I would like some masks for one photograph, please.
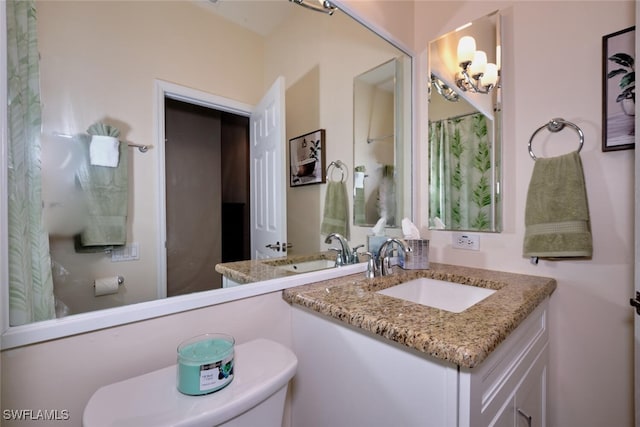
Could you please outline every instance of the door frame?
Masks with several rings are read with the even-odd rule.
[[[631,299],[635,298],[636,292],[640,291],[640,172],[640,158],[638,142],[637,131],[640,127],[640,118],[637,113],[638,109],[636,105],[635,125],[636,133],[634,155],[634,170],[636,171],[634,179],[635,210],[634,223],[634,247],[635,251],[634,260],[634,289],[631,296]],[[634,406],[634,411],[635,425],[640,425],[640,315],[636,314],[634,309],[633,317],[634,321],[634,389],[635,393]],[[635,56],[637,59],[640,52],[640,33],[636,31],[635,36]],[[636,27],[640,20],[640,7],[636,1],[635,21]]]
[[[250,117],[254,107],[231,99],[157,79],[154,82],[154,145],[157,149],[158,196],[157,205],[157,245],[157,298],[162,299],[167,298],[166,219],[165,144],[166,140],[165,129],[165,98],[168,98],[246,117]]]

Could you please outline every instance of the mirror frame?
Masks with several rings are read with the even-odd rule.
[[[253,283],[252,286],[219,289],[158,300],[137,303],[131,305],[78,314],[68,317],[42,321],[19,326],[9,326],[9,315],[8,298],[2,298],[0,309],[0,349],[3,350],[103,329],[154,318],[217,305],[232,301],[279,291],[290,287],[365,271],[366,263],[292,276],[286,278]],[[345,4],[343,0],[336,0],[332,2],[344,13],[407,55],[411,62],[412,99],[415,95],[416,56],[414,52],[380,26],[368,21],[359,12]],[[7,150],[8,143],[7,120],[7,91],[6,84],[0,84],[0,99],[4,100],[0,109],[0,194],[7,194],[8,167]],[[4,197],[0,202],[0,292],[4,295],[8,295],[9,289],[8,257],[8,202]],[[6,27],[6,8],[0,8],[0,46],[6,51],[7,44]],[[416,112],[415,103],[412,102],[413,108],[407,120],[411,121],[411,147],[405,147],[405,151],[412,151],[415,143],[415,131],[414,127]],[[7,76],[6,55],[0,55],[0,80],[6,82]],[[412,186],[411,194],[416,195]],[[411,206],[415,210],[415,200]]]
[[[493,116],[490,117],[477,107],[473,100],[474,96],[481,96],[463,90],[451,85],[455,94],[485,116],[493,124],[491,131],[493,138],[491,142],[491,159],[492,163],[491,178],[492,189],[491,228],[485,229],[462,228],[458,229],[449,227],[439,228],[430,225],[433,219],[430,210],[428,214],[428,227],[430,231],[470,232],[479,233],[499,233],[503,230],[502,199],[503,195],[501,179],[502,175],[502,150],[503,140],[502,117],[502,82],[503,60],[502,14],[500,10],[496,10],[477,18],[466,25],[448,32],[434,39],[429,42],[429,58],[427,66],[427,75],[432,77],[431,50],[437,41],[450,37],[456,33],[472,26],[473,22],[482,19],[490,19],[495,20],[495,43],[498,48],[496,61],[500,63],[498,84],[493,90],[495,99],[492,103]],[[432,96],[441,96],[445,100],[447,99],[431,86],[431,77],[428,82],[428,105]],[[427,179],[427,187],[430,195],[431,190],[430,173]],[[427,130],[428,152],[430,149],[429,130]],[[430,122],[428,110],[427,115],[427,122]]]

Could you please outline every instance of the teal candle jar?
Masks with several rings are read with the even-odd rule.
[[[233,337],[225,334],[212,333],[197,336],[183,342],[178,346],[177,387],[180,392],[187,395],[200,395],[212,393],[225,387],[233,380],[234,356],[234,347],[235,341]]]

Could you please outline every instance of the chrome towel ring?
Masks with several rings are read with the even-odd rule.
[[[551,132],[560,132],[566,125],[572,128],[578,133],[579,139],[579,146],[577,151],[580,152],[583,146],[584,142],[584,133],[578,126],[571,122],[565,120],[561,118],[554,118],[547,123],[535,130],[530,139],[528,145],[528,150],[531,157],[534,161],[538,159],[533,152],[532,145],[533,140],[536,135],[542,130],[546,128]]]
[[[341,182],[345,182],[345,175],[349,176],[348,175],[348,169],[345,163],[340,160],[331,161],[327,167],[326,172],[326,178],[329,180],[333,180],[333,172],[337,169],[339,169],[341,173],[341,179],[340,177]]]

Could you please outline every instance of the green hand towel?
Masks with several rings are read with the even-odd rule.
[[[329,181],[327,187],[324,210],[323,220],[321,226],[321,233],[325,235],[333,233],[338,233],[342,235],[348,240],[350,236],[349,233],[349,213],[347,191],[345,182],[341,181]]]
[[[553,158],[538,158],[535,163],[527,195],[525,218],[525,234],[522,254],[527,257],[555,258],[570,257],[592,257],[592,241],[586,188],[581,160],[578,151]]]
[[[128,152],[126,143],[119,143],[119,164],[116,168],[89,165],[88,139],[83,137],[87,143],[82,145],[86,148],[86,160],[78,170],[76,176],[85,196],[89,213],[88,225],[76,239],[77,252],[90,252],[108,249],[113,246],[126,245],[126,228],[128,209]]]

